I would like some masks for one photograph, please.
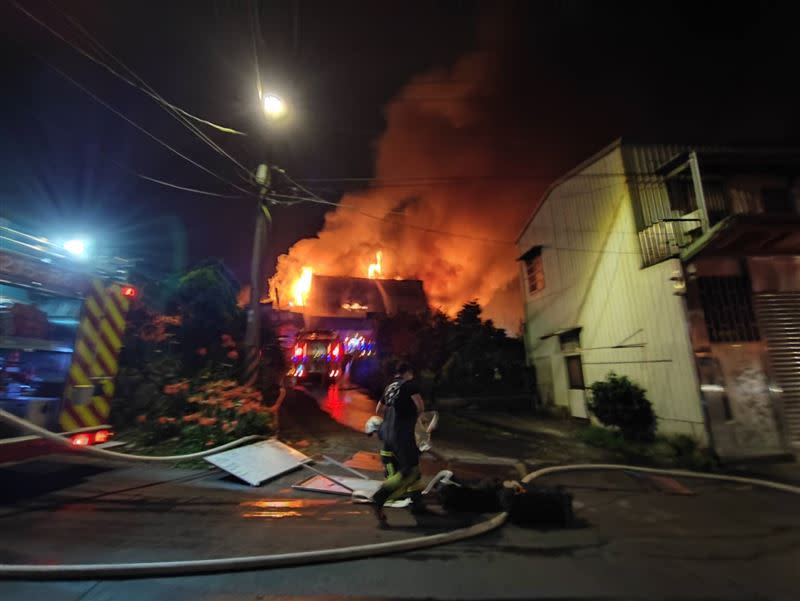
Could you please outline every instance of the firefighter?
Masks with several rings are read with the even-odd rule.
[[[425,511],[421,496],[421,474],[419,464],[420,452],[416,444],[415,427],[418,417],[424,410],[424,403],[414,379],[413,370],[409,364],[401,363],[397,368],[395,378],[386,388],[376,410],[376,414],[384,418],[380,428],[379,434],[384,444],[381,456],[386,472],[386,479],[373,498],[375,513],[381,527],[388,526],[383,507],[387,501],[397,499],[407,495],[411,497],[411,510],[416,513]]]

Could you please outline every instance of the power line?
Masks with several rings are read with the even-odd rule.
[[[380,185],[388,185],[397,184],[408,185],[438,183],[453,183],[481,181],[510,180],[537,180],[554,181],[565,175],[562,173],[557,175],[539,174],[495,174],[473,175],[425,176],[415,176],[377,177],[373,176],[316,178],[298,178],[299,181],[309,183],[372,183]],[[657,182],[663,181],[664,177],[654,173],[638,172],[597,172],[572,174],[569,178],[594,179],[627,178],[642,179]]]
[[[373,214],[349,205],[345,205],[326,200],[320,197],[296,182],[292,179],[283,171],[279,171],[288,181],[296,186],[301,190],[311,196],[309,197],[303,197],[284,195],[269,195],[290,199],[294,199],[300,202],[309,202],[329,206],[351,210],[359,214],[374,220],[386,222],[396,225],[439,235],[443,235],[465,239],[485,243],[509,245],[516,245],[514,241],[493,239],[473,236],[432,228],[387,218],[388,217]]]
[[[224,194],[183,186],[142,174],[132,170],[118,163],[114,162],[115,165],[130,172],[135,176],[144,180],[171,188],[202,195],[230,199],[239,199],[248,198],[248,196],[240,195]]]
[[[40,24],[90,60],[101,66],[123,81],[143,92],[157,102],[169,114],[207,145],[220,155],[234,163],[239,168],[247,172],[246,167],[233,157],[186,118],[187,116],[213,126],[222,131],[229,130],[234,133],[242,133],[231,129],[220,126],[199,118],[165,100],[161,95],[131,68],[119,59],[85,28],[79,21],[51,2],[56,9],[63,15],[84,35],[100,54],[104,54],[132,76],[138,83],[129,79],[98,58],[88,54],[42,22],[37,20]]]
[[[189,118],[204,124],[224,133],[239,135],[247,135],[247,134],[232,128],[220,125],[192,114],[180,107],[169,102],[152,90],[149,86],[145,88],[121,74],[106,63],[94,56],[67,39],[60,33],[31,13],[15,1],[11,0],[12,4],[21,12],[86,58],[105,69],[123,81],[138,89],[164,106]],[[146,83],[101,44],[78,20],[67,13],[53,2],[49,3],[55,8],[93,43],[100,50],[104,52],[143,83]]]
[[[257,90],[259,101],[263,101],[263,90],[259,60],[258,45],[258,40],[261,39],[260,26],[260,19],[258,9],[258,0],[253,0],[251,6],[252,8],[250,12],[251,35],[253,48],[254,62],[256,73]]]
[[[77,87],[96,102],[110,111],[173,153],[219,180],[247,194],[252,194],[251,192],[226,179],[210,169],[188,157],[153,134],[107,103],[55,65],[49,63],[39,56],[35,55],[40,60],[68,81]]]
[[[229,154],[184,117],[185,116],[204,122],[222,130],[229,129],[201,119],[170,103],[161,96],[129,67],[116,57],[108,50],[81,25],[79,21],[55,5],[53,6],[62,14],[77,28],[103,53],[107,55],[141,83],[141,85],[123,75],[96,56],[89,53],[66,38],[57,31],[39,19],[16,2],[12,0],[12,4],[21,12],[83,56],[106,70],[126,83],[138,89],[155,100],[175,119],[218,153],[231,161],[238,167],[247,171],[246,167]],[[72,82],[89,94],[87,90],[72,80]],[[225,180],[222,180],[241,190],[246,191]],[[63,71],[59,71],[64,76],[70,79]],[[58,71],[52,64],[50,66]],[[102,102],[95,97],[98,102]]]
[[[564,175],[552,176],[541,174],[522,175],[494,174],[496,175],[464,176],[447,176],[437,177],[415,176],[391,178],[365,177],[313,178],[300,178],[299,181],[309,184],[318,189],[323,189],[322,185],[313,186],[314,184],[339,183],[368,184],[367,189],[381,189],[404,188],[412,189],[446,187],[470,186],[481,183],[538,181],[547,184],[558,181]],[[636,180],[645,184],[660,184],[665,181],[663,177],[652,173],[595,173],[591,174],[572,174],[569,179],[602,180],[621,178]],[[328,190],[338,189],[328,186]]]

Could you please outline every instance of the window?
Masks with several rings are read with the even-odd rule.
[[[523,256],[525,264],[527,285],[529,294],[535,293],[544,289],[545,285],[541,247],[536,247]]]
[[[68,347],[71,351],[77,330],[81,307],[80,299],[53,295],[43,291],[9,284],[0,284],[0,338],[23,338],[27,340],[25,346],[29,348],[37,347],[48,348],[56,346]]]
[[[697,210],[694,187],[691,177],[686,175],[681,175],[668,179],[666,182],[670,205],[671,209],[682,214],[690,213]]]
[[[567,369],[569,385],[569,388],[575,390],[585,390],[585,385],[583,375],[581,355],[570,355],[565,357]]]
[[[559,334],[559,340],[562,353],[570,353],[565,356],[569,385],[569,388],[575,390],[585,390],[585,385],[583,375],[581,355],[577,354],[580,349],[580,337],[581,329],[576,327]]]
[[[735,342],[756,341],[760,338],[752,302],[751,287],[748,278],[740,276],[710,276],[697,278],[701,304],[704,312],[710,342]]]

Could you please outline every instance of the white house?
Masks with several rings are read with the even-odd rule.
[[[525,309],[525,339],[529,360],[535,367],[541,400],[567,408],[574,417],[587,417],[587,387],[611,371],[626,375],[646,389],[657,415],[659,432],[689,434],[714,447],[723,458],[779,454],[800,450],[800,159],[800,152],[635,144],[617,140],[551,185],[518,238]]]

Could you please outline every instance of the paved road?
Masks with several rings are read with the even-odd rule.
[[[359,389],[349,387],[345,385],[313,389],[310,392],[317,400],[321,409],[337,422],[351,429],[361,432],[366,422],[374,413],[376,402]]]
[[[551,531],[529,530],[510,525],[490,535],[451,546],[372,560],[298,568],[167,579],[36,583],[0,581],[0,599],[92,601],[159,600],[225,600],[312,597],[492,599],[626,599],[800,600],[800,518],[796,497],[742,486],[684,482],[693,495],[664,494],[651,480],[624,474],[583,473],[551,477],[548,483],[564,485],[574,493],[579,528]],[[219,474],[114,466],[80,461],[67,471],[39,463],[0,472],[0,559],[4,562],[155,560],[292,550],[393,539],[451,528],[472,518],[458,515],[449,522],[427,521],[417,525],[404,511],[394,510],[389,519],[398,527],[388,532],[376,530],[366,510],[329,497],[308,497],[312,502],[290,505],[275,502],[299,498],[288,486],[297,474],[265,488],[252,489],[220,478]],[[333,434],[339,430],[318,417],[305,417]],[[313,416],[313,407],[298,401],[303,416]],[[295,415],[295,429],[304,422]]]

